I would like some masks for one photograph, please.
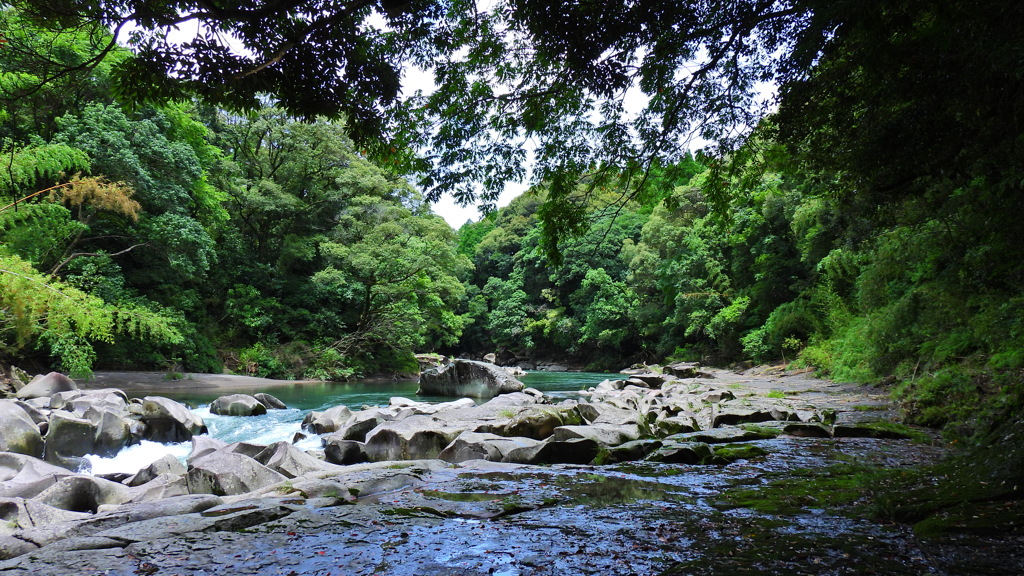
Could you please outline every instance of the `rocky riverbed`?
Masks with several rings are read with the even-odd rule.
[[[1021,573],[1020,543],[1011,535],[919,539],[907,526],[879,524],[854,507],[859,496],[850,486],[863,473],[901,474],[940,458],[944,450],[925,434],[883,424],[892,410],[883,392],[832,383],[801,374],[710,371],[675,372],[663,368],[635,372],[581,393],[580,399],[554,403],[532,391],[503,395],[479,406],[462,400],[438,406],[397,399],[387,406],[309,414],[307,428],[322,435],[325,450],[307,454],[286,446],[218,445],[198,435],[187,469],[168,462],[141,479],[104,479],[125,489],[86,489],[89,499],[55,498],[51,487],[32,496],[17,479],[28,467],[47,479],[42,463],[9,454],[0,469],[0,537],[7,560],[0,563],[2,574],[505,574],[822,574]],[[64,484],[89,483],[78,476],[66,471]],[[992,544],[1002,545],[1001,554],[991,555]]]

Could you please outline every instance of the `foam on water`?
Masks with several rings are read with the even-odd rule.
[[[141,443],[125,448],[113,457],[106,458],[95,455],[86,455],[85,459],[90,462],[92,474],[129,473],[134,473],[148,466],[168,453],[183,462],[191,452],[192,447],[190,442],[164,444],[148,441],[141,441]]]
[[[211,413],[207,404],[192,411],[201,417],[208,427],[210,437],[227,443],[244,442],[267,445],[280,441],[291,442],[296,433],[301,432],[301,422],[305,413],[299,409],[271,410],[265,415],[245,417],[215,415]],[[192,449],[191,442],[171,444],[144,441],[139,444],[128,447],[109,459],[91,454],[84,457],[91,463],[91,474],[127,473],[133,474],[167,454],[171,454],[184,463]],[[322,447],[320,437],[313,435],[295,444],[298,448],[306,450]]]

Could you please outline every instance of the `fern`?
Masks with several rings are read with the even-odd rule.
[[[12,196],[18,197],[23,189],[33,187],[42,180],[58,180],[63,174],[88,170],[90,166],[89,158],[85,152],[74,147],[64,144],[43,144],[24,148],[6,147],[2,150],[2,177],[0,177],[0,189]]]
[[[95,357],[91,342],[114,342],[117,336],[135,337],[159,343],[178,344],[184,340],[169,318],[139,306],[115,306],[57,280],[49,278],[35,270],[28,262],[16,256],[0,255],[0,309],[4,322],[0,327],[0,350],[6,353],[17,353],[33,345],[47,349],[60,363],[62,369],[78,377],[89,377]]]

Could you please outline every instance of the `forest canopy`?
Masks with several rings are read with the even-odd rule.
[[[232,369],[253,374],[342,378],[381,371],[415,370],[413,350],[503,352],[513,360],[546,352],[601,369],[636,360],[699,359],[716,362],[794,360],[852,381],[896,380],[912,415],[935,424],[957,417],[937,408],[954,402],[964,410],[988,397],[1021,398],[1024,236],[1014,217],[1024,209],[1024,59],[1024,5],[1014,1],[748,0],[551,1],[188,0],[12,0],[0,11],[0,133],[4,166],[0,191],[14,206],[0,212],[0,236],[8,287],[4,302],[4,358],[38,356],[86,371],[92,358],[110,365]],[[524,179],[533,187],[511,205],[455,233],[430,211],[429,202],[448,192],[463,202],[493,203],[506,182]],[[45,284],[95,312],[94,318],[134,318],[122,339],[116,322],[90,332],[88,318],[47,324]],[[402,91],[414,68],[428,72],[435,88],[425,94]]]

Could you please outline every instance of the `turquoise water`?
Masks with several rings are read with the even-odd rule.
[[[365,405],[376,406],[387,405],[391,397],[402,397],[425,402],[443,402],[453,400],[447,397],[417,396],[418,384],[414,381],[361,381],[342,383],[338,382],[304,383],[266,389],[234,390],[230,393],[240,392],[251,394],[264,391],[280,399],[290,408],[304,411],[321,410],[342,404],[357,409]],[[554,398],[571,397],[581,390],[595,385],[606,379],[617,377],[611,374],[574,372],[531,372],[519,378],[528,387],[535,388]],[[225,392],[221,391],[204,392],[191,390],[186,392],[168,390],[164,392],[157,391],[146,393],[163,395],[194,407],[207,405]]]
[[[445,402],[455,400],[449,397],[416,396],[418,385],[415,381],[364,381],[347,383],[308,383],[280,386],[269,389],[233,390],[229,393],[253,393],[265,391],[287,404],[287,410],[271,410],[265,415],[250,417],[219,416],[209,413],[209,403],[227,392],[213,391],[147,390],[144,395],[162,395],[187,404],[205,421],[212,438],[228,442],[250,442],[260,444],[269,444],[280,441],[292,442],[296,434],[302,432],[301,423],[307,413],[341,405],[360,410],[364,405],[375,406],[387,405],[392,397],[402,397],[425,402]],[[126,449],[113,458],[90,457],[93,473],[125,472],[134,473],[167,453],[184,460],[191,450],[191,442],[163,445],[149,442]],[[581,390],[595,385],[606,379],[616,377],[609,374],[573,372],[531,372],[520,378],[527,387],[536,388],[555,399],[573,397]],[[311,435],[295,444],[302,449],[315,449],[321,447],[320,437]]]

